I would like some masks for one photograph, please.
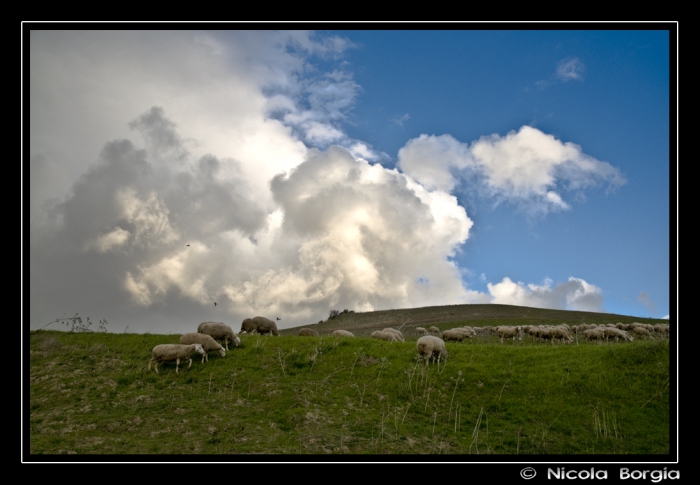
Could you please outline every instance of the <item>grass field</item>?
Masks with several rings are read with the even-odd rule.
[[[174,364],[161,364],[159,374],[146,371],[152,347],[162,343],[178,343],[179,335],[37,331],[29,332],[29,365],[24,379],[29,388],[29,450],[31,454],[347,454],[573,455],[668,454],[670,445],[670,340],[660,339],[627,343],[545,345],[528,340],[500,344],[495,338],[466,343],[446,343],[450,356],[446,364],[426,366],[416,359],[414,326],[423,322],[415,315],[408,321],[403,310],[377,324],[390,325],[389,319],[403,318],[406,341],[390,343],[364,337],[342,338],[326,335],[336,328],[347,328],[359,335],[376,329],[364,314],[346,314],[313,327],[323,333],[321,337],[291,336],[297,329],[286,329],[281,337],[241,335],[241,345],[222,358],[213,354],[205,365],[196,355],[191,368],[182,367],[177,375]],[[447,313],[442,321],[432,320],[444,329],[463,324],[488,325],[523,323],[529,319],[550,323],[543,315],[549,311],[512,307],[529,315],[478,315],[468,318],[439,306]],[[552,321],[575,324],[583,311],[551,315]],[[586,314],[587,323],[608,320],[625,321],[620,315]]]

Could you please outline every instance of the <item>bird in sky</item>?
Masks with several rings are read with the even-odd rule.
[[[185,245],[189,247],[191,245],[189,244]]]
[[[277,321],[281,321],[281,320],[278,316],[276,319]]]
[[[218,303],[214,302],[215,307],[218,305],[216,304]]]

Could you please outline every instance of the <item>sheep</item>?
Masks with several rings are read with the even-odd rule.
[[[420,355],[424,357],[426,365],[428,365],[429,360],[437,355],[438,364],[443,357],[446,363],[449,354],[445,347],[445,342],[441,339],[431,335],[420,337],[417,341],[417,349]]]
[[[430,334],[440,335],[441,333],[441,332],[439,328],[435,326],[432,326],[428,329]]]
[[[461,329],[466,330],[470,339],[472,336],[476,336],[476,332],[472,327],[468,326],[463,326],[465,327],[461,327]]]
[[[514,342],[516,337],[521,341],[523,334],[521,326],[513,327],[515,326],[500,326],[496,328],[502,344],[504,342],[503,338],[512,338]]]
[[[473,329],[476,335],[483,336],[491,336],[493,333],[493,327],[487,327],[489,326],[485,327],[473,327]]]
[[[428,332],[425,328],[421,327],[416,327],[415,330],[417,334],[422,336],[428,334]]]
[[[301,328],[298,332],[299,337],[300,336],[307,336],[318,337],[319,333],[316,331],[312,329],[306,328]]]
[[[240,334],[244,332],[251,334],[254,333],[268,333],[272,335],[280,336],[275,322],[262,316],[256,316],[256,317],[245,319],[242,323]]]
[[[174,344],[163,344],[155,346],[152,351],[152,358],[148,364],[148,371],[150,371],[151,363],[155,361],[154,367],[157,374],[158,372],[158,364],[162,362],[167,362],[176,361],[176,373],[179,373],[179,364],[181,360],[189,360],[189,364],[187,368],[190,369],[192,362],[192,356],[195,352],[204,355],[205,352],[201,344],[196,343],[188,345]]]
[[[395,329],[391,328],[384,328],[382,331],[393,333],[395,334],[400,341],[405,341],[403,335],[400,330]]]
[[[463,342],[464,338],[471,338],[471,335],[461,329],[456,328],[454,329],[445,330],[442,334],[442,338],[446,341],[452,340],[457,341]]]
[[[228,352],[228,342],[231,341],[237,348],[240,344],[240,339],[233,331],[231,327],[221,322],[203,322],[198,327],[198,333],[208,335],[217,340],[223,340],[225,344],[225,348]]]
[[[566,339],[569,343],[574,341],[571,335],[567,330],[566,327],[561,326],[557,326],[550,329],[550,335],[553,344],[555,339],[560,339],[563,344]]]
[[[616,342],[619,338],[630,342],[634,341],[633,337],[626,331],[615,328],[613,329],[609,329],[605,332],[607,337],[614,337]]]
[[[602,330],[592,329],[588,329],[584,331],[585,341],[594,340],[600,340],[605,338],[605,335]]]
[[[644,336],[645,336],[649,338],[653,338],[650,332],[645,328],[641,326],[636,326],[631,330],[635,335],[636,333],[639,337]]]
[[[336,330],[332,333],[333,336],[337,336],[354,337],[354,334],[346,330],[340,329]]]
[[[180,344],[186,345],[193,344],[201,344],[204,350],[204,353],[202,357],[202,364],[206,360],[208,363],[208,352],[213,351],[218,351],[221,357],[225,357],[226,352],[224,348],[209,335],[198,333],[185,333],[180,339]]]
[[[375,331],[371,333],[370,337],[385,340],[390,342],[399,341],[399,339],[397,335],[393,333],[389,332],[381,331]]]

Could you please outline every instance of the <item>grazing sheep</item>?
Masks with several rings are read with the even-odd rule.
[[[152,358],[148,364],[148,369],[150,372],[151,363],[155,361],[154,367],[157,374],[158,372],[158,364],[162,362],[169,362],[176,361],[176,373],[179,373],[179,365],[180,361],[189,360],[188,370],[191,366],[192,362],[192,356],[195,352],[204,355],[205,352],[201,344],[196,343],[188,345],[174,344],[161,344],[153,348],[152,353]]]
[[[432,326],[428,329],[430,334],[439,335],[441,334],[441,332],[439,328],[435,326]]]
[[[514,343],[516,336],[519,340],[523,340],[522,339],[523,334],[521,326],[498,326],[497,329],[498,335],[500,338],[501,343],[503,343],[505,338],[512,338]]]
[[[584,333],[585,341],[594,340],[601,340],[605,338],[605,334],[602,330],[592,329],[588,329],[584,331]]]
[[[561,340],[564,344],[566,340],[569,344],[574,340],[567,328],[563,326],[555,326],[550,329],[550,338],[552,339],[552,343],[554,343],[555,339]]]
[[[449,354],[445,347],[445,342],[441,339],[431,335],[420,337],[417,341],[417,349],[420,355],[424,357],[427,366],[429,361],[432,357],[437,357],[438,364],[443,357],[446,363]]]
[[[384,328],[382,331],[393,333],[395,334],[400,341],[405,341],[405,340],[402,333],[399,330],[391,328]]]
[[[616,328],[613,329],[607,329],[605,333],[608,338],[613,337],[617,341],[621,339],[632,342],[634,340],[632,336],[626,331]]]
[[[221,357],[225,357],[226,350],[209,335],[198,333],[185,333],[180,339],[180,344],[186,345],[193,344],[198,344],[202,345],[204,352],[202,359],[202,364],[206,360],[208,363],[208,352],[214,351],[218,351]]]
[[[428,332],[425,328],[421,327],[416,327],[415,330],[417,334],[422,336],[428,334]]]
[[[242,323],[240,334],[245,332],[251,334],[257,333],[262,334],[267,333],[273,335],[280,336],[275,322],[262,316],[256,316],[256,317],[245,319]]]
[[[354,334],[346,330],[340,329],[336,330],[332,333],[333,336],[337,336],[354,337]]]
[[[370,337],[385,340],[390,342],[399,341],[400,341],[397,335],[393,333],[389,332],[381,331],[375,331],[371,333]]]
[[[488,326],[486,327],[473,327],[473,329],[476,335],[481,336],[488,336],[486,337],[493,335],[493,327]]]
[[[663,336],[668,337],[670,334],[670,329],[668,325],[659,325],[655,327],[656,332]]]
[[[632,332],[640,337],[645,336],[649,338],[653,338],[649,330],[641,326],[636,326],[631,330]]]
[[[221,322],[203,322],[198,327],[198,333],[209,335],[216,340],[223,340],[225,343],[225,348],[228,352],[228,342],[231,341],[237,348],[240,344],[240,339],[233,331],[231,327]]]
[[[299,337],[300,336],[309,336],[316,337],[320,336],[318,332],[312,329],[306,328],[301,328],[298,332]]]
[[[456,341],[463,342],[465,338],[471,338],[471,334],[468,333],[463,329],[456,328],[454,329],[445,330],[442,334],[443,341],[448,341],[452,340]]]

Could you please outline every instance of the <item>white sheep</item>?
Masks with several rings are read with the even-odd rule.
[[[316,331],[312,329],[306,328],[301,328],[298,332],[299,337],[300,336],[307,336],[318,337],[319,333]]]
[[[393,328],[384,328],[382,331],[393,333],[395,334],[400,341],[405,341],[405,340],[401,331],[398,330]]]
[[[594,329],[588,329],[584,331],[584,333],[585,341],[594,340],[600,340],[605,338],[605,334],[602,330]]]
[[[340,329],[336,330],[332,333],[333,336],[337,336],[354,337],[354,334],[346,330]]]
[[[443,357],[446,363],[448,355],[445,345],[445,342],[441,339],[431,335],[420,337],[417,341],[417,349],[419,354],[424,357],[427,366],[429,361],[432,357],[437,357],[438,364]]]
[[[653,338],[649,330],[642,326],[637,326],[631,329],[631,331],[635,334],[641,337],[641,336],[645,336],[649,338]]]
[[[400,341],[397,335],[393,333],[389,332],[381,331],[375,331],[371,333],[370,337],[383,340],[390,341],[388,342]]]
[[[417,334],[422,336],[428,334],[428,332],[425,328],[421,327],[416,327],[415,330]]]
[[[496,328],[502,344],[504,342],[504,338],[512,338],[514,342],[516,337],[521,341],[523,334],[521,326],[500,326]]]
[[[555,339],[559,339],[563,343],[567,340],[570,344],[574,340],[570,333],[566,327],[560,325],[550,328],[550,338],[552,339],[552,343],[554,343]]]
[[[202,345],[204,352],[202,359],[202,364],[206,360],[208,363],[208,353],[214,351],[218,351],[221,357],[225,357],[226,352],[224,348],[209,335],[198,333],[185,333],[180,339],[180,344],[186,345],[193,344],[198,344]]]
[[[225,347],[228,352],[228,342],[231,341],[237,348],[240,344],[240,339],[233,331],[231,327],[221,322],[203,322],[198,327],[198,333],[209,335],[216,340],[223,340],[225,343]]]
[[[442,333],[442,338],[444,341],[448,341],[452,340],[456,341],[463,342],[465,338],[471,339],[471,335],[463,329],[459,328],[450,329],[446,330]]]
[[[430,334],[439,335],[441,334],[441,332],[439,328],[435,326],[432,326],[428,329]]]
[[[176,361],[176,373],[179,373],[179,365],[180,361],[189,360],[189,364],[187,368],[191,368],[192,360],[192,356],[195,352],[203,355],[205,352],[201,344],[194,343],[196,344],[185,345],[177,344],[164,344],[158,345],[152,349],[152,358],[148,364],[148,369],[150,372],[151,363],[155,361],[154,367],[157,374],[158,372],[158,364],[162,362],[169,362]]]
[[[245,319],[242,323],[240,333],[258,333],[262,334],[267,333],[273,335],[280,336],[275,322],[262,316],[257,316],[255,317]]]

